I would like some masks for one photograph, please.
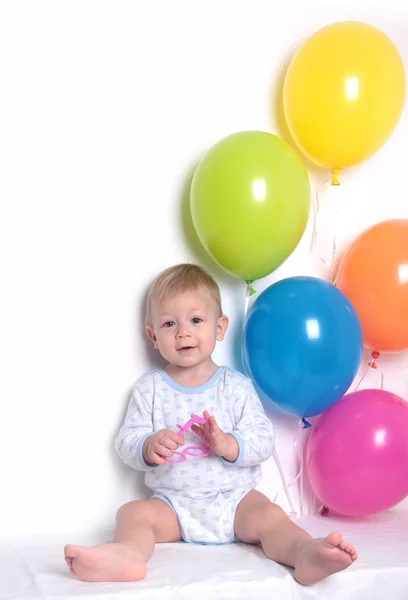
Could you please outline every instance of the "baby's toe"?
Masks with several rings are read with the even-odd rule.
[[[342,541],[339,546],[340,549],[345,552],[348,553],[353,561],[357,559],[357,553],[355,548],[353,545],[346,542]]]

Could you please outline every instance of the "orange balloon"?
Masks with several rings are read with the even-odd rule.
[[[408,219],[395,219],[382,222],[368,229],[359,236],[346,252],[341,261],[336,279],[336,286],[346,295],[353,305],[359,317],[362,326],[364,343],[366,347],[379,352],[394,353],[408,349]]]

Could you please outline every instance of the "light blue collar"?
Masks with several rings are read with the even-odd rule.
[[[188,394],[193,394],[200,393],[212,386],[225,370],[227,368],[224,366],[220,366],[214,374],[208,381],[201,385],[196,387],[190,387],[184,386],[180,384],[175,381],[162,369],[157,369],[156,372],[161,376],[164,381],[174,389],[180,392]]]

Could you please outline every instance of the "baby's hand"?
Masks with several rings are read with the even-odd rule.
[[[203,415],[206,420],[204,424],[200,425],[194,424],[191,428],[196,434],[200,436],[203,440],[216,454],[225,458],[229,461],[233,462],[237,459],[239,450],[237,441],[233,436],[222,431],[219,427],[214,416],[209,415],[208,411],[204,411]]]
[[[150,465],[160,465],[167,464],[167,458],[173,457],[173,451],[177,449],[179,446],[184,444],[183,437],[170,430],[163,429],[146,439],[146,440],[143,446],[143,457],[146,463]]]

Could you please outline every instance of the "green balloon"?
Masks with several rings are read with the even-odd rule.
[[[272,134],[260,131],[244,131],[226,137],[213,146],[199,163],[192,181],[190,200],[193,223],[202,244],[215,261],[231,274],[247,281],[259,279],[271,273],[284,262],[297,246],[306,228],[310,209],[310,186],[307,173],[299,157],[287,143]]]

